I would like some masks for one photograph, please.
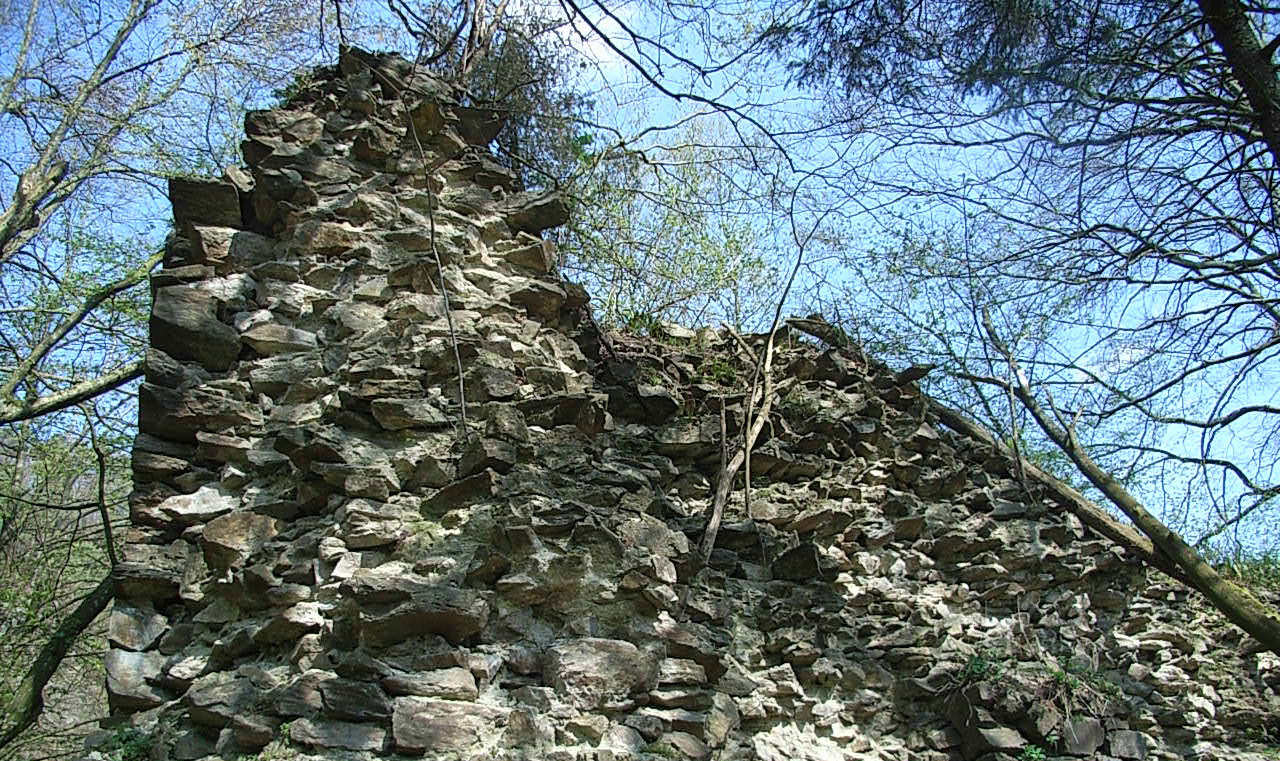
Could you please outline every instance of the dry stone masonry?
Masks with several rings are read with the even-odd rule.
[[[751,504],[738,488],[706,568],[698,555],[722,454],[721,413],[731,439],[741,423],[749,360],[729,333],[662,326],[654,337],[607,340],[592,327],[585,292],[553,275],[554,248],[541,234],[567,217],[555,194],[522,191],[486,148],[500,125],[493,114],[460,106],[448,88],[399,58],[350,50],[287,105],[246,118],[245,164],[218,181],[173,180],[175,234],[152,284],[155,296],[133,465],[136,485],[110,632],[107,678],[112,712],[151,738],[153,759],[422,757],[440,759],[868,761],[1265,759],[1280,735],[1280,662],[1195,603],[1182,586],[1147,571],[1089,530],[990,448],[940,427],[913,383],[858,355],[780,332],[775,411],[751,457]]]

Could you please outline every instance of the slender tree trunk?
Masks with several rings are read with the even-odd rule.
[[[66,619],[62,621],[46,643],[10,699],[0,710],[0,720],[7,729],[0,733],[0,749],[6,746],[39,718],[44,705],[43,690],[62,662],[76,640],[105,609],[114,596],[114,578],[109,573]]]

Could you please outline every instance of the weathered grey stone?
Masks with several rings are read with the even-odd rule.
[[[556,727],[549,719],[527,710],[517,709],[508,714],[507,725],[502,737],[502,745],[526,752],[530,749],[542,749],[554,743],[556,734]]]
[[[719,747],[723,745],[728,737],[741,723],[740,715],[736,705],[733,700],[728,694],[721,692],[715,692],[712,698],[712,707],[708,710],[705,726],[705,740],[713,747]]]
[[[241,340],[261,355],[268,356],[308,351],[317,348],[317,339],[314,333],[274,323],[266,323],[251,327],[240,336]]]
[[[367,549],[394,544],[405,538],[407,531],[398,511],[389,505],[364,499],[355,499],[346,503],[342,509],[342,537],[347,547],[354,549]]]
[[[559,194],[554,192],[539,193],[522,193],[511,196],[505,207],[506,221],[513,231],[535,234],[549,228],[565,224],[568,220],[568,210]]]
[[[239,426],[262,425],[262,414],[260,410],[226,394],[201,388],[192,388],[180,391],[144,382],[139,389],[139,427],[142,432],[159,438],[194,443],[197,431],[224,430]]]
[[[321,629],[325,623],[325,619],[320,609],[320,602],[299,602],[274,616],[253,634],[254,641],[266,645],[295,641],[305,633]]]
[[[513,373],[505,369],[481,365],[468,370],[465,374],[465,389],[468,401],[475,402],[500,401],[513,399],[519,393],[520,383]]]
[[[845,761],[846,756],[841,748],[830,738],[818,737],[811,726],[798,727],[793,724],[779,724],[767,731],[754,733],[750,739],[751,747],[759,761]],[[882,758],[877,753],[869,758]]]
[[[359,623],[360,634],[366,643],[376,646],[390,645],[412,637],[428,634],[440,634],[453,643],[459,643],[480,631],[488,620],[489,607],[482,597],[473,591],[432,583],[425,579],[411,574],[392,576],[361,569],[341,585],[342,594],[351,596],[365,612]]]
[[[180,526],[189,526],[204,523],[230,512],[239,506],[239,498],[222,490],[218,485],[210,484],[201,487],[191,494],[174,495],[162,501],[156,508],[156,512],[168,520]]]
[[[616,724],[608,729],[599,745],[601,749],[628,754],[638,753],[646,747],[646,743],[643,737],[634,729],[628,726]]]
[[[286,717],[313,716],[323,709],[323,697],[320,689],[323,682],[336,678],[334,672],[313,669],[306,671],[288,684],[276,689],[271,695],[272,710],[277,715]]]
[[[318,377],[324,374],[320,356],[316,353],[290,353],[260,359],[255,361],[249,372],[250,383],[255,391],[275,396],[308,379]]]
[[[177,596],[187,558],[188,544],[180,540],[167,546],[128,544],[123,549],[121,560],[114,570],[118,599],[126,599],[138,602],[151,600],[166,601]]]
[[[184,700],[187,706],[191,720],[202,725],[221,728],[227,726],[235,716],[244,714],[257,697],[258,691],[248,679],[224,672],[209,674],[196,680],[186,694]]]
[[[505,473],[511,470],[518,458],[516,447],[511,443],[496,439],[476,437],[471,440],[458,465],[458,476],[467,476],[486,469],[491,469],[499,473]]]
[[[108,625],[108,638],[113,647],[134,651],[143,651],[149,649],[168,630],[168,619],[146,603],[136,605],[124,600],[115,600]]]
[[[668,388],[662,386],[641,384],[636,387],[640,402],[648,417],[653,423],[662,423],[667,421],[679,411],[681,404],[679,397]]]
[[[409,399],[375,399],[371,404],[372,414],[379,424],[389,430],[401,430],[415,428],[431,429],[449,427],[453,422],[452,418],[433,401],[425,398]]]
[[[491,471],[487,470],[456,481],[441,489],[423,504],[423,512],[428,515],[442,515],[452,510],[463,508],[492,496],[496,488],[496,475]]]
[[[152,684],[160,675],[166,657],[158,652],[133,652],[114,649],[107,652],[104,664],[107,675],[107,692],[109,702],[113,710],[138,710],[150,708],[169,700],[163,691]]]
[[[218,319],[216,300],[198,288],[175,285],[158,289],[154,298],[149,326],[152,346],[178,359],[195,361],[211,371],[225,371],[234,363],[240,351],[240,338],[235,329]]]
[[[321,254],[342,254],[359,245],[363,240],[363,235],[356,229],[348,225],[339,223],[311,220],[298,226],[295,230],[290,246],[293,251],[312,255]]]
[[[249,440],[239,437],[202,431],[196,433],[197,447],[196,455],[199,459],[221,463],[234,462],[242,464],[247,463],[247,454],[251,445]]]
[[[202,531],[204,558],[211,569],[222,570],[242,561],[261,548],[280,531],[283,524],[277,519],[255,513],[241,511],[225,515],[208,522]]]
[[[384,460],[365,464],[311,463],[309,470],[319,476],[328,484],[353,497],[363,497],[381,503],[388,499],[391,494],[400,490],[400,481],[390,463]],[[363,508],[357,506],[357,510],[363,509],[372,514],[379,514],[386,510],[380,511],[373,508],[371,504]],[[390,517],[390,511],[382,513]]]
[[[238,191],[231,183],[219,180],[206,180],[187,178],[169,178],[168,183],[168,195],[173,208],[175,223],[180,230],[187,224],[202,224],[233,228],[242,226],[241,209]]]
[[[374,683],[344,679],[324,680],[319,686],[323,699],[325,714],[338,719],[366,722],[378,722],[391,716],[391,703],[384,692]]]
[[[691,660],[675,658],[666,658],[661,661],[659,675],[658,684],[664,685],[673,684],[704,684],[706,680],[705,668]]]
[[[376,725],[330,720],[322,720],[303,718],[291,723],[289,736],[292,741],[309,747],[361,751],[382,751],[386,743],[387,731]]]
[[[657,659],[626,641],[595,638],[584,638],[555,645],[547,650],[545,673],[547,680],[561,695],[581,708],[590,709],[599,707],[610,701],[625,698],[634,692],[646,692],[656,686],[659,673]]]
[[[710,757],[711,751],[706,744],[692,734],[677,731],[664,734],[653,745],[653,751],[663,755],[689,759],[704,759]]]
[[[1100,721],[1095,718],[1090,717],[1078,718],[1068,720],[1062,732],[1063,751],[1072,756],[1091,756],[1101,747],[1106,738],[1106,733]]]
[[[467,702],[451,701],[420,697],[402,697],[395,699],[392,729],[396,750],[400,752],[437,754],[455,751],[475,752],[496,739],[494,730],[505,724],[510,709]]]
[[[566,292],[557,285],[528,277],[508,284],[507,298],[514,304],[523,308],[530,319],[549,324],[555,324],[558,320],[561,309],[566,299]],[[665,411],[670,400],[657,398],[653,400],[655,409]]]
[[[475,700],[479,694],[475,679],[469,669],[457,667],[429,671],[415,672],[398,672],[382,677],[381,684],[392,695],[408,695],[459,700]]]
[[[1147,757],[1148,749],[1147,737],[1143,733],[1130,730],[1111,730],[1107,736],[1111,755],[1128,760],[1144,761]]]
[[[351,302],[343,301],[325,310],[325,317],[333,321],[336,328],[333,337],[338,340],[373,332],[386,326],[386,321],[383,312],[377,305],[358,301]]]
[[[816,547],[812,544],[804,542],[786,551],[772,563],[771,570],[774,576],[778,578],[801,583],[822,578],[822,570],[820,566]]]

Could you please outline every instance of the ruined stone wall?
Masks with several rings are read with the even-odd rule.
[[[1280,663],[1191,601],[1183,588],[1146,572],[1043,494],[1018,484],[1004,458],[935,424],[915,385],[852,353],[822,349],[782,333],[775,412],[751,459],[751,505],[737,491],[707,569],[695,562],[721,456],[721,408],[733,436],[750,372],[730,335],[668,328],[655,339],[604,342],[585,319],[586,294],[549,273],[553,250],[539,233],[565,220],[555,196],[522,193],[486,150],[499,124],[491,115],[457,106],[447,88],[397,58],[352,51],[288,105],[246,119],[245,163],[221,181],[171,183],[177,233],[158,274],[134,459],[135,485],[106,663],[112,711],[152,737],[153,759],[421,756],[478,759],[752,759],[792,761],[1260,758],[1279,727]]]

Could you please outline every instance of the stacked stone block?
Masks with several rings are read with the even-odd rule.
[[[1242,746],[1276,732],[1280,663],[1086,529],[1043,490],[1020,483],[1007,459],[938,426],[915,385],[848,350],[824,349],[780,333],[778,402],[751,460],[752,502],[737,492],[707,566],[697,556],[722,452],[720,408],[733,435],[751,371],[728,334],[666,327],[659,337],[605,343],[592,330],[585,293],[552,274],[553,248],[540,233],[566,220],[555,194],[523,191],[486,148],[500,125],[493,114],[460,106],[448,87],[399,58],[345,50],[339,64],[284,106],[247,117],[244,167],[217,181],[173,180],[175,229],[163,268],[152,278],[155,300],[134,457],[135,489],[110,632],[108,686],[113,712],[154,734],[154,758],[407,756],[518,759],[743,758],[769,761],[1015,759],[1035,748],[1052,757],[1115,759],[1248,758]]]

